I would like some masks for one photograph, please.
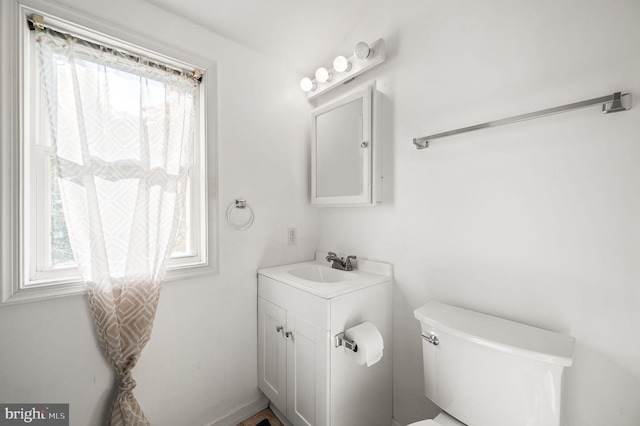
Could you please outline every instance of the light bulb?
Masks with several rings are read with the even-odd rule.
[[[365,59],[369,57],[371,53],[371,50],[369,46],[366,42],[361,42],[357,43],[354,49],[354,54],[357,58],[361,59]]]
[[[343,56],[338,56],[334,59],[333,63],[333,67],[336,72],[345,72],[350,70],[351,68],[351,63]]]
[[[300,81],[300,87],[304,92],[308,92],[316,89],[316,84],[310,79],[306,77]]]
[[[327,69],[323,67],[321,67],[316,70],[315,75],[317,81],[323,83],[331,80],[331,75]]]

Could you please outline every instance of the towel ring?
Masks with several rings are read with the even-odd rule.
[[[252,226],[254,219],[254,214],[253,210],[247,202],[243,199],[237,199],[229,205],[226,216],[228,224],[234,229],[239,231],[243,231],[248,229]],[[239,224],[234,222],[232,218],[232,213],[236,210],[234,209],[239,209],[243,210],[248,209],[250,215],[248,220],[244,223]]]

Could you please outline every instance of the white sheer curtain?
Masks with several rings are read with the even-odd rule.
[[[109,415],[108,425],[149,425],[132,392],[135,382],[130,374],[150,336],[162,282],[173,247],[185,200],[185,194],[191,162],[199,83],[189,76],[176,74],[83,41],[44,30],[36,33],[36,41],[49,111],[52,137],[69,239],[87,289],[96,324],[98,339],[118,375],[118,390]]]

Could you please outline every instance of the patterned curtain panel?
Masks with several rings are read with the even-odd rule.
[[[98,339],[118,375],[118,392],[111,408],[108,425],[149,425],[132,392],[135,386],[131,372],[150,336],[163,278],[173,250],[176,233],[185,203],[185,195],[191,163],[198,91],[198,83],[192,78],[165,70],[71,37],[61,37],[46,30],[37,32],[36,37],[45,93],[48,101],[52,140],[70,243],[87,289],[96,324]]]

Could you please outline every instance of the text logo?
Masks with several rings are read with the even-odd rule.
[[[24,404],[0,404],[0,426],[32,425],[37,426],[69,426],[69,404],[41,404],[28,403]]]

